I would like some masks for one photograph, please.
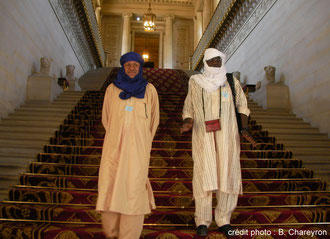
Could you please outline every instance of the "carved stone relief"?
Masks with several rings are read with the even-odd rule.
[[[103,19],[103,33],[102,31],[104,49],[106,49],[107,53],[107,60],[106,65],[111,67],[120,66],[120,62],[119,62],[121,54],[121,39],[122,25],[122,21],[121,17],[111,16],[104,16]]]
[[[189,69],[189,59],[190,55],[193,50],[193,20],[185,20],[179,19],[174,23],[173,36],[173,59],[176,59],[173,63],[173,68],[182,69]]]
[[[226,23],[226,31],[219,33],[217,33],[224,22],[227,16],[228,11],[231,9],[235,1],[231,0],[224,0],[219,3],[220,5],[215,12],[194,53],[192,59],[193,69],[200,70],[198,68],[202,58],[204,50],[209,46],[211,41],[212,46],[227,54],[227,61],[231,56],[253,30],[263,17],[277,0],[245,0],[240,6],[232,21]]]
[[[49,0],[58,19],[75,53],[80,64],[84,71],[88,71],[91,65],[93,65],[93,59],[90,54],[88,45],[84,36],[83,37],[83,32],[79,23],[79,18],[76,12],[72,1],[54,0]]]

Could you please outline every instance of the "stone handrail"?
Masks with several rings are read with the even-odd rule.
[[[277,0],[222,0],[217,7],[212,18],[199,43],[196,48],[192,58],[192,65],[194,70],[201,70],[201,61],[205,49],[211,46],[218,49],[226,54],[228,60],[245,40]],[[234,15],[229,16],[229,12],[231,12],[234,5],[237,5]],[[219,31],[225,24],[225,27],[220,35]]]
[[[229,12],[232,7],[237,0],[222,0],[217,7],[212,17],[197,46],[193,54],[192,59],[192,69],[196,69],[203,56],[203,54],[206,48],[208,48],[211,42],[215,36],[214,35],[218,30],[223,23]]]
[[[96,46],[97,52],[101,62],[102,66],[104,66],[105,60],[105,52],[103,48],[100,31],[96,18],[94,9],[93,5],[92,0],[83,0],[84,9],[88,20],[89,26],[91,30],[93,37],[94,42]]]
[[[94,9],[92,4],[92,0],[71,1],[65,0],[49,0],[49,1],[60,24],[82,68],[85,72],[91,69],[95,66],[99,67],[104,66],[105,59],[105,55],[95,14]]]

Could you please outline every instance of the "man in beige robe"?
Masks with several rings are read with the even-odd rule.
[[[159,123],[159,103],[157,91],[153,85],[145,80],[142,75],[142,71],[143,59],[138,53],[130,52],[122,56],[120,61],[122,66],[114,83],[109,85],[106,91],[103,105],[102,118],[102,123],[106,131],[103,147],[99,173],[98,194],[98,198],[96,208],[101,214],[103,228],[107,238],[111,238],[130,239],[139,238],[143,227],[144,215],[150,213],[155,208],[155,204],[152,189],[148,177],[148,171],[152,141]]]
[[[212,193],[216,192],[217,204],[215,211],[215,220],[218,226],[218,230],[228,235],[231,229],[230,222],[230,218],[232,213],[237,205],[238,195],[242,193],[242,186],[240,162],[240,140],[236,118],[235,109],[231,89],[226,77],[225,60],[225,55],[216,49],[210,48],[205,51],[203,62],[204,62],[204,73],[190,76],[188,93],[185,100],[182,117],[184,121],[181,132],[189,131],[192,127],[192,155],[194,163],[193,176],[193,192],[195,203],[195,220],[197,227],[197,235],[206,237],[208,228],[212,221]],[[253,141],[247,130],[248,116],[250,112],[247,106],[247,101],[239,82],[234,78],[236,94],[236,105],[241,117],[243,127],[242,132],[243,136]],[[205,121],[215,121],[219,123],[217,128],[210,132],[206,132],[206,126]]]

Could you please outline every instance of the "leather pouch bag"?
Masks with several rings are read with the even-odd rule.
[[[216,120],[205,121],[206,132],[212,132],[216,131],[221,130],[221,128],[220,119],[216,119]]]

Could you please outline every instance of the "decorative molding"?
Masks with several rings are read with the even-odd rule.
[[[71,17],[75,17],[76,14],[73,11],[74,8],[73,3],[68,1],[63,6],[63,1],[59,0],[49,0],[50,3],[67,38],[82,68],[85,72],[89,70],[93,64],[93,59],[87,51],[86,53],[86,49],[90,49],[85,47],[88,46],[87,42],[82,35],[82,31],[80,31],[75,27],[79,26],[72,23],[72,19],[69,18],[67,11],[71,11]],[[67,6],[73,6],[70,8]]]
[[[91,0],[83,0],[83,3],[85,12],[93,38],[101,64],[101,66],[103,66],[105,62],[105,53],[104,51],[98,24],[96,18],[94,9],[93,4]]]
[[[105,55],[95,14],[92,1],[88,0],[79,1],[73,0],[49,0],[49,1],[60,24],[82,68],[85,72],[95,67],[93,66],[103,66],[105,59]]]
[[[228,0],[226,1],[221,1],[216,10],[193,55],[192,60],[193,69],[198,70],[202,67],[201,60],[205,49],[209,47],[214,47],[225,53],[228,60],[245,40],[262,19],[277,0],[242,0],[232,1]],[[238,10],[229,16],[229,13],[237,1]]]
[[[208,26],[204,32],[193,54],[192,59],[192,63],[193,69],[196,69],[202,58],[204,52],[206,48],[208,48],[215,36],[215,34],[224,22],[229,12],[237,0],[222,0],[218,5],[216,10],[213,15]]]
[[[251,14],[240,29],[227,46],[224,51],[227,57],[227,62],[239,47],[245,40],[259,23],[269,10],[270,10],[277,0],[262,0],[255,8]]]
[[[104,0],[103,3],[103,4],[108,3],[149,3],[149,2],[153,4],[155,3],[166,4],[170,4],[187,5],[193,5],[193,2],[196,0]]]

